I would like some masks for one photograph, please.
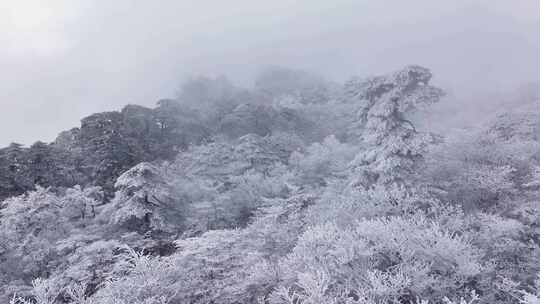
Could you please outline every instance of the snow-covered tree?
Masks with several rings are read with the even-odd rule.
[[[357,120],[351,127],[350,136],[363,142],[365,152],[359,154],[352,164],[352,169],[358,173],[358,180],[353,183],[368,189],[376,184],[392,187],[401,187],[405,186],[418,167],[418,163],[426,149],[426,145],[434,139],[431,135],[417,131],[406,115],[420,107],[438,102],[443,95],[443,91],[428,84],[432,76],[428,69],[417,66],[410,66],[393,74],[364,80],[353,79],[345,85],[345,98],[358,104]]]

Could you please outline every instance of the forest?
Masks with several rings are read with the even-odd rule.
[[[263,71],[249,88],[236,86],[224,77],[198,77],[185,82],[175,98],[159,100],[153,109],[131,104],[118,111],[98,113],[82,119],[80,126],[63,132],[51,143],[39,141],[28,147],[14,143],[0,150],[0,303],[23,304],[455,304],[540,303],[540,87],[499,108],[472,128],[432,128],[433,108],[451,101],[443,89],[432,84],[432,72],[423,66],[411,65],[378,76],[353,78],[340,83],[304,71],[275,67]]]

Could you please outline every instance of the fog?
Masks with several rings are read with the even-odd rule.
[[[521,85],[540,80],[540,17],[540,2],[536,0],[465,0],[443,1],[338,0],[210,1],[152,1],[0,0],[0,146],[14,141],[29,144],[37,140],[51,141],[62,130],[77,126],[81,118],[94,112],[118,109],[129,103],[151,106],[160,98],[174,96],[181,81],[193,75],[225,75],[238,85],[249,86],[255,75],[265,66],[277,65],[310,71],[341,82],[352,75],[369,75],[388,72],[407,64],[419,64],[430,68],[435,75],[435,82],[448,90],[452,102],[467,105],[467,115],[484,115],[481,111],[473,112],[475,102],[489,103],[492,96],[501,96]]]

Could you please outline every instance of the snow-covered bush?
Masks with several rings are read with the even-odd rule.
[[[469,282],[483,271],[482,259],[483,253],[468,238],[443,229],[436,223],[421,217],[406,219],[398,217],[391,217],[369,220],[361,220],[349,228],[341,228],[333,223],[329,223],[311,228],[304,233],[291,253],[280,262],[284,285],[307,303],[312,303],[312,297],[339,298],[344,302],[346,298],[386,301],[420,297],[441,297],[463,292]],[[319,294],[312,295],[313,284],[324,284],[325,288],[315,288]],[[305,282],[312,282],[309,289],[304,288]]]

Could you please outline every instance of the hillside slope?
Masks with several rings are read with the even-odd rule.
[[[154,110],[130,105],[120,112],[100,113],[84,119],[80,128],[64,132],[54,143],[4,149],[5,188],[18,194],[35,186],[29,179],[38,177],[36,189],[5,199],[0,206],[0,302],[50,304],[70,303],[97,304],[263,303],[267,304],[380,303],[426,304],[431,303],[535,303],[540,295],[535,279],[540,271],[540,142],[536,133],[540,117],[515,110],[476,130],[453,134],[446,139],[427,130],[417,129],[411,115],[444,99],[444,91],[430,84],[432,72],[419,66],[408,66],[396,72],[366,79],[354,78],[339,86],[300,74],[306,81],[279,82],[267,73],[252,91],[235,88],[222,79],[200,79],[186,85],[177,100],[162,100]],[[70,181],[56,180],[66,172],[74,172]]]

